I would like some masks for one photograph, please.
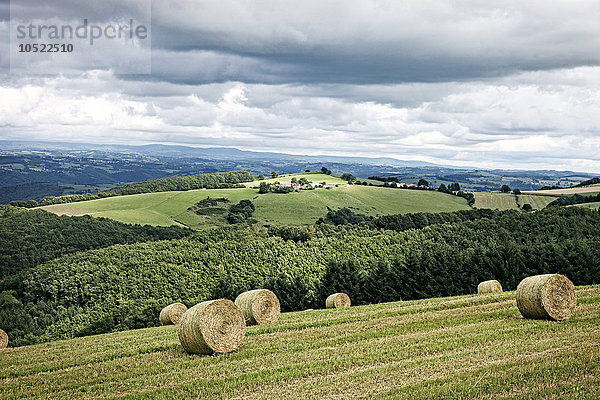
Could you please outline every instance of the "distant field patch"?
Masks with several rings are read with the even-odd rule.
[[[594,202],[592,203],[587,203],[574,205],[574,206],[598,210],[600,207],[600,202]]]
[[[474,192],[475,200],[474,208],[482,208],[503,210],[507,210],[512,209],[517,210],[519,209],[515,195],[506,193],[490,192]]]
[[[549,204],[557,198],[553,196],[540,196],[530,195],[524,194],[526,195],[518,195],[518,204],[521,208],[524,204],[528,203],[535,209],[543,209]]]
[[[600,185],[594,185],[590,186],[573,188],[559,189],[547,190],[531,191],[523,192],[528,194],[545,195],[570,195],[588,193],[600,193]]]
[[[511,193],[489,192],[475,192],[475,208],[482,208],[504,210],[519,210],[524,204],[529,203],[533,209],[542,209],[558,197],[554,196],[538,196],[526,194],[524,195],[515,195]]]

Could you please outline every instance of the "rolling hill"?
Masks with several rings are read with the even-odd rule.
[[[298,179],[305,177],[315,183],[324,182],[334,187],[283,194],[271,193],[259,195],[257,189],[259,181],[245,183],[246,188],[236,189],[208,189],[137,194],[64,204],[59,204],[41,207],[56,214],[101,216],[111,218],[122,222],[165,226],[179,224],[197,228],[226,224],[224,215],[199,215],[188,209],[197,202],[208,197],[215,198],[227,198],[231,204],[247,199],[252,201],[257,207],[253,217],[263,224],[287,224],[296,225],[311,224],[327,213],[327,207],[334,208],[350,207],[357,212],[369,215],[381,215],[417,212],[446,212],[470,209],[465,199],[439,192],[406,190],[358,185],[347,185],[345,181],[329,175],[319,174],[293,174],[265,180],[268,184],[276,181],[289,182],[293,176]]]
[[[600,286],[577,287],[578,304],[575,315],[569,321],[557,322],[522,319],[516,307],[513,292],[388,303],[334,310],[319,310],[284,313],[275,325],[248,327],[242,348],[227,355],[203,356],[186,354],[179,343],[175,325],[93,336],[38,345],[0,350],[0,397],[41,399],[110,398],[312,399],[335,398],[425,399],[440,398],[486,399],[509,398],[563,398],[598,399],[600,393]]]

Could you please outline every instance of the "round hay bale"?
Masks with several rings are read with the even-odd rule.
[[[1,329],[0,330],[0,349],[3,349],[7,347],[8,345],[9,339],[7,333]]]
[[[478,294],[491,293],[499,292],[503,292],[503,289],[499,281],[495,280],[487,280],[489,281],[484,281],[478,284],[477,291]]]
[[[177,324],[180,322],[182,316],[188,309],[184,304],[180,303],[174,303],[169,305],[162,309],[159,315],[159,319],[162,325],[166,325]]]
[[[348,295],[344,293],[335,293],[331,295],[326,299],[326,308],[341,308],[350,307],[351,303],[350,299]]]
[[[243,314],[232,301],[223,299],[201,302],[184,313],[178,326],[178,334],[181,344],[187,352],[198,354],[227,353],[235,350],[240,346],[245,334],[246,326]]]
[[[235,300],[235,305],[239,307],[246,320],[246,325],[265,324],[276,323],[280,315],[280,303],[277,297],[272,291],[265,289],[257,289],[241,293]]]
[[[557,274],[545,274],[528,277],[522,280],[517,288],[516,295],[517,306],[523,317],[534,319],[548,319],[560,321],[569,319],[573,313],[577,302],[574,285],[567,277]]]

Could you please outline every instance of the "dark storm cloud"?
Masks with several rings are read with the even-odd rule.
[[[383,2],[344,1],[308,1],[304,2],[268,1],[257,3],[242,3],[231,1],[180,2],[174,7],[156,3],[153,12],[153,46],[182,60],[193,60],[197,51],[206,51],[218,58],[230,58],[230,72],[213,78],[253,82],[261,79],[257,71],[268,71],[269,80],[278,83],[345,83],[362,84],[416,82],[436,82],[505,76],[521,71],[567,68],[600,64],[600,28],[588,20],[591,14],[600,15],[600,6],[597,2],[583,1],[565,3],[547,2],[497,2],[493,4],[482,1],[452,2]],[[179,78],[172,69],[164,70],[162,65],[155,65],[154,72],[165,79],[181,79],[193,83],[205,83],[206,78],[200,74],[195,77],[184,72]],[[255,65],[254,69],[242,68],[247,63]]]
[[[600,2],[579,0],[570,2],[510,1],[408,1],[308,0],[303,2],[275,0],[257,1],[203,0],[152,1],[153,79],[178,83],[199,84],[222,82],[318,84],[325,83],[372,84],[461,81],[508,76],[519,72],[600,65],[600,24],[591,22],[591,15],[600,15]],[[143,15],[151,0],[86,2],[75,0],[52,0],[40,3],[36,0],[19,0],[12,3],[13,10],[32,17],[47,18],[104,20],[120,16]]]

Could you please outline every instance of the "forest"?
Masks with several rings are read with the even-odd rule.
[[[528,275],[559,272],[567,275],[576,285],[600,283],[600,212],[570,207],[554,207],[537,212],[475,210],[443,214],[420,214],[374,218],[351,225],[323,223],[305,227],[257,227],[243,224],[194,233],[180,232],[184,237],[156,241],[113,245],[64,255],[31,268],[23,269],[0,283],[0,326],[9,333],[14,346],[85,335],[158,325],[157,312],[165,305],[178,300],[190,305],[207,299],[224,297],[234,299],[240,292],[257,287],[269,288],[277,294],[284,311],[322,308],[325,296],[335,291],[344,291],[350,295],[354,304],[362,304],[474,293],[478,282],[498,278],[506,290],[515,289],[519,281]],[[14,251],[31,252],[26,240]],[[36,228],[30,223],[21,234],[26,237]]]
[[[115,244],[126,244],[151,241],[182,238],[191,234],[191,230],[176,226],[168,227],[158,227],[146,225],[131,225],[105,218],[59,216],[43,210],[27,210],[0,204],[0,281],[18,273],[65,254],[105,247]]]

